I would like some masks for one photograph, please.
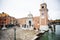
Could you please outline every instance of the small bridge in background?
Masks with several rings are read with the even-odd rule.
[[[56,28],[55,26],[58,25],[60,25],[60,20],[50,20],[48,23],[49,28],[53,31],[55,32]]]
[[[50,25],[54,25],[52,24],[59,25],[60,25],[60,20],[51,20],[47,23]]]

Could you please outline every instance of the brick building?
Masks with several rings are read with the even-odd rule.
[[[4,24],[6,27],[11,24],[16,24],[16,19],[15,18],[10,16],[6,13],[2,12],[1,14],[0,12],[0,28],[3,27]]]

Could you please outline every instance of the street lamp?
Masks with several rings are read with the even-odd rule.
[[[14,40],[16,40],[16,28],[14,26]]]

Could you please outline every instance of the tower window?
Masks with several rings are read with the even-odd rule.
[[[41,7],[44,8],[44,6]]]
[[[42,17],[44,14],[45,13],[42,13]]]

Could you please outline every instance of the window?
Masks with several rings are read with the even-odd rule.
[[[6,19],[3,20],[6,21]]]
[[[41,18],[44,18],[45,17],[44,13],[41,13]]]
[[[39,21],[38,22],[39,24]]]
[[[44,6],[41,7],[44,8]]]
[[[42,13],[42,17],[44,14],[45,13]]]

